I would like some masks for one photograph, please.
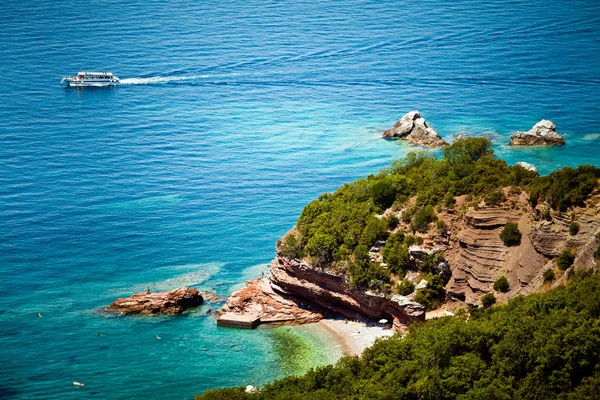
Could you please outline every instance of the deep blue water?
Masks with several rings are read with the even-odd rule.
[[[273,256],[275,241],[293,225],[303,206],[322,192],[332,190],[347,181],[375,172],[413,149],[405,143],[382,141],[379,135],[405,113],[416,108],[449,141],[460,132],[489,135],[498,154],[510,162],[533,162],[543,174],[565,165],[600,164],[600,3],[593,1],[454,2],[430,1],[292,1],[164,2],[166,1],[0,1],[0,174],[0,398],[126,398],[186,399],[212,386],[262,384],[286,373],[269,329],[251,332],[217,329],[205,306],[192,316],[168,318],[110,318],[97,311],[117,298],[152,286],[156,291],[190,284],[225,296],[244,280],[256,277]],[[568,142],[561,148],[511,149],[506,145],[512,132],[527,129],[542,118],[552,120]],[[126,83],[114,89],[71,90],[60,87],[60,77],[83,69],[113,71]],[[86,382],[85,389],[71,386],[74,380]],[[327,355],[316,355],[315,363],[325,362]]]

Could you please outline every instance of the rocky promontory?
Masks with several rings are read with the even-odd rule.
[[[218,313],[218,318],[229,315],[251,315],[260,319],[260,323],[280,323],[301,324],[319,321],[326,313],[340,314],[351,319],[368,319],[375,320],[386,319],[398,330],[415,321],[425,321],[425,307],[404,296],[395,295],[391,297],[376,293],[358,290],[352,287],[343,276],[309,266],[304,260],[286,258],[278,251],[276,258],[271,262],[269,278],[248,281],[246,286],[229,297],[226,306]]]
[[[201,292],[193,288],[183,287],[172,291],[151,293],[150,291],[136,293],[128,298],[119,298],[105,309],[112,311],[118,311],[124,314],[180,314],[188,309],[202,305],[204,300]]]
[[[565,144],[565,139],[555,131],[556,125],[548,120],[542,120],[536,124],[527,132],[516,132],[511,136],[510,145],[528,146],[531,145],[561,145]]]
[[[433,147],[442,147],[448,145],[433,128],[430,127],[418,111],[411,111],[396,122],[393,128],[385,131],[382,138],[391,139],[401,139],[406,140],[418,145]]]

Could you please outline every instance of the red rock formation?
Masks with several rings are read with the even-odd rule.
[[[556,269],[555,257],[568,247],[576,254],[574,268],[594,266],[593,253],[600,243],[600,195],[592,196],[585,208],[577,208],[565,213],[552,213],[552,222],[540,220],[540,212],[548,205],[538,205],[537,211],[531,208],[526,193],[512,194],[505,188],[506,201],[495,207],[487,207],[481,204],[476,207],[466,205],[464,196],[457,199],[457,208],[439,213],[438,217],[445,222],[448,231],[441,235],[432,229],[423,237],[425,243],[411,252],[411,257],[417,258],[417,252],[435,248],[444,250],[444,257],[450,268],[452,276],[446,285],[447,300],[479,306],[482,295],[493,291],[493,284],[502,274],[509,280],[510,290],[506,293],[494,293],[501,303],[519,294],[526,295],[544,287],[543,272],[549,268]],[[391,296],[357,290],[348,284],[345,276],[308,265],[305,260],[291,260],[278,254],[271,264],[269,280],[248,281],[247,287],[231,295],[223,312],[256,313],[265,322],[305,323],[317,320],[328,310],[353,318],[387,319],[393,321],[396,329],[425,318],[424,308],[409,297]],[[522,235],[520,246],[506,247],[499,236],[506,222],[517,222]],[[574,236],[569,235],[569,224],[574,221],[580,225],[580,231]],[[381,246],[373,246],[371,257],[379,260]],[[566,274],[557,270],[557,284],[566,279]],[[407,275],[410,279],[419,279],[417,271],[409,271]],[[401,222],[398,229],[408,230],[408,226]]]
[[[124,314],[179,314],[190,308],[200,306],[203,302],[203,298],[201,294],[198,290],[185,287],[166,292],[149,293],[145,292],[137,293],[128,298],[119,298],[105,309],[109,310],[118,311]]]

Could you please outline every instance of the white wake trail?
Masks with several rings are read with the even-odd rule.
[[[138,78],[129,78],[120,80],[120,84],[125,85],[142,85],[159,84],[163,84],[177,82],[189,82],[200,79],[210,77],[207,75],[193,75],[189,76],[178,76],[164,77],[156,76],[158,77]]]

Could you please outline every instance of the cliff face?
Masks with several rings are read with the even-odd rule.
[[[346,282],[344,277],[315,269],[309,266],[303,261],[286,259],[279,254],[271,264],[271,273],[270,277],[271,287],[276,291],[285,295],[291,295],[307,299],[320,306],[352,318],[364,316],[377,320],[382,318],[387,319],[397,327],[407,325],[416,320],[424,320],[425,314],[424,307],[402,296],[393,296],[389,297],[369,292],[364,292],[354,289]]]
[[[357,291],[344,281],[344,277],[336,275],[311,267],[303,261],[287,259],[279,253],[271,263],[269,278],[246,282],[246,286],[229,297],[225,306],[218,314],[218,318],[225,317],[231,313],[239,315],[252,315],[258,317],[262,323],[289,323],[298,324],[315,322],[332,312],[353,319],[361,319],[367,317],[373,320],[387,319],[398,330],[414,321],[425,321],[425,310],[423,306],[402,296],[393,296],[389,298],[373,293]]]
[[[550,221],[541,218],[541,213],[548,207],[542,204],[536,209],[532,209],[527,200],[526,193],[510,196],[503,206],[467,210],[462,217],[456,216],[450,219],[449,226],[452,233],[450,245],[445,254],[452,271],[452,277],[446,286],[447,293],[453,298],[471,305],[479,305],[481,296],[492,291],[500,301],[509,299],[517,295],[527,295],[537,290],[544,284],[543,273],[548,269],[556,269],[556,257],[565,250],[571,250],[575,256],[574,268],[594,266],[593,253],[600,243],[596,235],[600,230],[600,208],[597,204],[598,197],[592,197],[585,208],[576,208],[567,213],[550,212]],[[519,246],[507,247],[500,238],[500,233],[507,222],[517,223],[522,236]],[[509,280],[510,290],[505,293],[496,293],[493,289],[494,282],[503,275]],[[573,221],[579,225],[579,232],[574,235],[569,235],[569,226]],[[559,277],[555,284],[562,282],[562,277],[557,269]],[[509,200],[515,202],[513,207],[508,205]]]
[[[573,209],[565,213],[550,212],[549,217],[541,218],[548,205],[538,205],[536,210],[531,207],[526,193],[512,194],[504,188],[506,199],[499,206],[489,207],[483,203],[466,205],[464,197],[458,199],[457,208],[438,213],[438,218],[445,223],[447,231],[443,234],[431,232],[420,236],[424,239],[423,245],[410,247],[412,270],[406,274],[419,288],[418,255],[422,252],[444,252],[443,272],[447,301],[479,306],[483,295],[492,291],[500,303],[518,295],[526,295],[549,285],[544,283],[543,274],[548,269],[553,269],[558,277],[552,285],[558,285],[566,280],[566,273],[557,269],[556,257],[567,248],[575,255],[574,268],[595,266],[593,253],[600,244],[600,195],[591,196],[586,207]],[[279,252],[271,264],[269,278],[248,282],[246,287],[231,296],[222,312],[257,315],[264,322],[304,323],[317,321],[330,311],[352,318],[368,317],[373,320],[388,319],[398,330],[412,322],[425,320],[425,308],[412,300],[413,296],[385,295],[355,289],[348,283],[345,275],[310,266],[306,261],[286,258]],[[507,247],[500,238],[500,233],[507,222],[517,223],[523,238],[518,246]],[[508,279],[510,289],[504,293],[494,292],[493,284],[501,275]],[[372,260],[381,262],[381,245],[372,248],[370,253]],[[569,226],[573,221],[579,225],[579,231],[574,235],[569,234]],[[387,210],[385,216],[394,213],[400,218],[403,211]],[[408,226],[401,224],[399,229],[407,230]]]

